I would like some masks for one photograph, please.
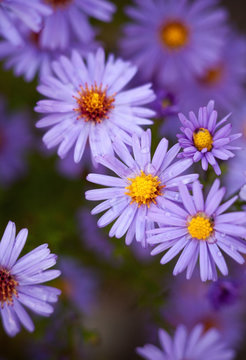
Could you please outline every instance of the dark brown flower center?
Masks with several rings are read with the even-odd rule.
[[[74,0],[45,0],[45,2],[52,6],[54,8],[60,7],[64,7],[73,1]]]
[[[9,305],[13,303],[13,296],[17,296],[18,294],[17,289],[18,283],[15,279],[10,273],[10,271],[2,268],[0,270],[0,300],[1,306],[2,308],[5,301]]]

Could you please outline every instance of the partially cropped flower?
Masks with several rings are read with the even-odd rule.
[[[157,117],[163,118],[172,115],[177,115],[177,114],[179,110],[177,103],[176,97],[175,97],[174,93],[168,91],[163,88],[156,88],[158,89],[153,89],[155,90],[156,98],[152,104],[152,108],[156,111]]]
[[[62,50],[58,49],[49,49],[41,45],[41,35],[44,29],[37,33],[29,30],[28,28],[19,26],[20,35],[23,41],[20,45],[11,44],[11,42],[7,40],[0,41],[0,60],[4,60],[4,67],[7,69],[13,68],[15,76],[23,76],[26,81],[32,81],[35,76],[39,75],[40,78],[50,76],[52,75],[51,63],[59,56],[64,55],[70,55],[70,48],[76,49],[82,56],[87,54],[88,52],[96,49],[98,45],[92,38],[89,44],[78,43],[72,42],[68,48]]]
[[[226,42],[220,57],[215,63],[209,65],[204,69],[203,73],[183,83],[178,92],[179,94],[181,112],[192,110],[197,111],[201,105],[207,103],[211,98],[215,100],[218,108],[222,113],[226,112],[235,111],[245,98],[246,68],[246,39],[240,35],[233,33],[226,37]]]
[[[209,359],[216,360],[230,360],[234,359],[235,354],[233,350],[229,348],[223,340],[219,332],[215,329],[211,329],[204,333],[204,328],[202,324],[199,324],[194,327],[190,333],[184,325],[179,325],[176,329],[173,340],[165,330],[161,329],[159,331],[159,340],[161,345],[161,349],[153,345],[148,344],[141,348],[137,348],[137,353],[145,359],[148,360],[177,360],[181,359],[198,360],[205,360]]]
[[[75,38],[82,43],[87,43],[93,39],[95,32],[90,24],[88,20],[88,16],[107,22],[111,21],[112,15],[116,11],[116,7],[112,2],[105,0],[45,0],[46,4],[50,4],[50,9],[53,10],[52,15],[46,18],[44,22],[44,28],[41,37],[41,42],[42,46],[52,49],[67,49],[72,41],[73,42]]]
[[[161,264],[165,264],[175,257],[178,253],[182,252],[177,262],[173,272],[174,276],[182,272],[187,268],[186,278],[190,278],[196,265],[199,255],[200,271],[201,281],[217,279],[216,265],[223,275],[228,275],[228,269],[223,255],[221,250],[241,265],[245,262],[240,253],[246,254],[246,242],[242,238],[246,238],[246,212],[240,211],[224,213],[236,200],[236,196],[220,205],[225,193],[225,188],[219,188],[221,182],[216,178],[209,192],[205,201],[203,195],[201,188],[201,184],[196,180],[193,184],[193,198],[190,194],[185,184],[180,183],[179,188],[181,199],[182,197],[183,208],[170,202],[166,202],[164,209],[154,207],[150,210],[148,215],[150,219],[158,223],[160,227],[151,231],[151,235],[147,240],[149,244],[154,245],[159,244],[150,254],[155,255],[169,249],[161,260]]]
[[[154,78],[159,84],[171,84],[195,74],[201,74],[207,66],[217,61],[224,43],[225,31],[225,21],[227,17],[226,11],[222,8],[217,7],[215,2],[211,0],[207,1],[202,0],[192,1],[149,0],[148,2],[135,0],[136,7],[129,7],[125,10],[135,23],[124,26],[125,36],[122,42],[123,51],[125,55],[130,57],[140,68],[146,79]]]
[[[19,259],[18,258],[25,244],[28,233],[27,229],[22,229],[16,237],[16,231],[15,224],[9,221],[0,243],[0,302],[1,304],[0,311],[4,328],[6,332],[9,336],[15,336],[20,330],[20,325],[22,325],[29,331],[34,331],[34,325],[30,317],[22,305],[24,305],[37,314],[44,316],[49,316],[53,311],[53,307],[48,303],[53,303],[57,301],[60,290],[49,286],[39,285],[60,276],[60,270],[46,270],[56,264],[56,255],[51,254],[46,243],[36,248]]]
[[[41,29],[43,22],[43,17],[50,15],[52,11],[47,4],[41,0],[1,0],[0,5],[0,34],[11,42],[16,45],[19,45],[23,42],[15,22],[16,19],[20,20],[30,29],[35,32],[37,32]]]
[[[230,115],[229,114],[217,123],[217,112],[214,108],[214,101],[211,100],[208,105],[199,109],[198,117],[191,111],[188,119],[181,113],[179,114],[179,118],[182,124],[181,130],[183,134],[177,134],[180,145],[183,149],[183,151],[179,156],[183,158],[192,158],[195,163],[201,160],[202,167],[205,172],[208,168],[208,163],[212,166],[216,174],[220,175],[221,171],[218,163],[216,159],[217,158],[221,160],[227,160],[235,156],[231,150],[238,150],[239,148],[231,145],[230,143],[240,137],[241,133],[231,135],[231,130],[232,126],[231,123],[224,125]]]
[[[155,97],[150,84],[123,91],[122,90],[133,77],[137,71],[136,67],[119,59],[115,59],[111,54],[105,63],[105,54],[101,48],[94,54],[90,53],[87,57],[87,66],[77,51],[73,51],[70,59],[64,56],[60,57],[59,61],[53,63],[54,76],[44,77],[38,87],[38,91],[52,100],[40,100],[35,108],[36,112],[44,113],[45,117],[37,123],[37,127],[52,127],[42,139],[48,148],[56,147],[59,143],[58,154],[63,159],[70,149],[74,147],[74,161],[79,163],[84,152],[88,138],[92,155],[95,159],[97,155],[113,154],[112,141],[118,135],[126,144],[131,144],[131,135],[135,132],[139,135],[143,130],[139,125],[151,124],[149,117],[155,114],[152,110],[145,108],[144,105],[153,101]]]
[[[234,305],[237,301],[239,297],[240,291],[239,283],[237,281],[229,279],[218,279],[218,281],[211,284],[208,294],[209,299],[214,309],[218,309],[222,308],[226,306]]]
[[[28,115],[24,112],[15,113],[10,115],[6,113],[4,101],[0,98],[0,183],[3,185],[8,185],[26,172],[26,159],[27,151],[31,146],[31,133],[28,124]]]
[[[146,217],[148,210],[152,208],[153,204],[165,204],[167,199],[178,201],[179,197],[177,190],[177,186],[181,180],[185,183],[193,182],[199,176],[196,174],[180,175],[192,165],[191,159],[186,159],[172,163],[180,149],[178,144],[174,145],[168,152],[168,141],[164,137],[159,144],[151,161],[151,132],[148,130],[142,134],[140,140],[135,133],[132,140],[133,150],[133,156],[121,140],[117,137],[113,143],[115,152],[119,155],[120,161],[112,155],[106,155],[102,157],[98,157],[98,162],[115,172],[118,177],[109,176],[98,174],[89,174],[87,180],[97,184],[109,186],[110,187],[86,191],[85,195],[87,200],[97,201],[100,200],[106,200],[92,210],[92,214],[97,214],[103,211],[107,210],[103,216],[98,220],[98,226],[103,227],[116,220],[109,233],[110,237],[114,236],[119,239],[126,234],[126,244],[129,245],[135,237],[137,242],[141,242],[144,247],[146,246],[146,230],[152,229],[154,224],[154,220],[148,221]]]

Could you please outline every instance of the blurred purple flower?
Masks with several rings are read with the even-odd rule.
[[[49,149],[59,144],[58,155],[63,159],[75,143],[74,161],[79,162],[83,155],[88,138],[93,157],[106,154],[113,154],[112,141],[118,135],[126,143],[131,145],[131,136],[135,131],[138,135],[144,130],[138,125],[148,125],[153,122],[147,118],[154,115],[154,111],[144,107],[144,105],[153,101],[155,97],[153,92],[150,88],[152,84],[148,84],[129,90],[121,91],[137,72],[136,67],[119,59],[115,60],[111,54],[105,64],[105,54],[103,49],[98,49],[95,55],[91,53],[87,56],[87,67],[77,51],[73,51],[70,59],[64,56],[60,57],[59,61],[53,62],[53,69],[56,74],[52,77],[46,77],[42,79],[42,83],[38,87],[38,91],[52,99],[39,101],[35,109],[37,112],[44,113],[45,117],[37,123],[37,127],[52,127],[42,139]]]
[[[105,214],[98,220],[98,226],[103,227],[109,224],[117,218],[109,233],[110,237],[114,236],[119,239],[126,234],[125,241],[127,245],[131,244],[134,238],[145,247],[146,245],[146,230],[152,229],[154,222],[146,219],[148,208],[151,208],[154,203],[160,204],[165,203],[166,199],[179,200],[179,194],[175,191],[180,181],[187,183],[193,182],[199,176],[196,174],[180,175],[188,169],[192,163],[191,159],[185,159],[171,164],[177,155],[180,149],[178,144],[174,145],[167,153],[168,143],[167,139],[163,138],[157,148],[151,162],[151,132],[148,128],[147,132],[143,132],[140,139],[135,133],[132,138],[133,150],[133,157],[123,142],[117,137],[113,143],[114,149],[121,161],[112,155],[107,155],[97,158],[98,162],[107,167],[116,173],[118,177],[109,176],[98,174],[88,174],[87,180],[96,184],[105,185],[111,187],[92,190],[85,192],[86,199],[94,201],[106,200],[92,210],[91,214],[97,214],[103,211],[107,210]]]
[[[0,183],[3,185],[8,185],[17,178],[24,173],[26,168],[24,159],[27,152],[31,145],[31,135],[30,130],[28,125],[27,116],[24,112],[15,113],[10,115],[6,115],[4,100],[0,99]]]
[[[159,331],[159,340],[161,345],[161,349],[153,345],[148,344],[141,348],[137,348],[137,353],[145,359],[148,360],[177,360],[181,359],[198,360],[205,360],[209,359],[214,360],[233,360],[235,355],[233,350],[231,350],[223,340],[219,332],[215,329],[211,329],[204,333],[204,328],[202,324],[197,324],[190,333],[184,325],[179,325],[176,329],[173,340],[165,330],[161,329]]]
[[[202,74],[186,82],[184,82],[178,91],[181,111],[188,111],[191,109],[198,112],[199,107],[208,102],[211,98],[215,100],[217,106],[221,112],[235,111],[241,103],[245,97],[246,67],[246,38],[236,33],[233,33],[226,37],[226,42],[224,46],[223,51],[219,59],[214,63],[207,66]]]
[[[52,75],[51,63],[59,56],[64,55],[69,55],[71,47],[77,50],[82,56],[86,55],[89,51],[93,51],[97,48],[98,44],[92,39],[89,44],[70,43],[70,47],[62,50],[56,49],[51,50],[46,47],[42,46],[40,41],[42,32],[44,29],[37,33],[33,32],[26,28],[19,26],[20,34],[23,40],[22,44],[17,46],[6,40],[0,41],[0,60],[5,60],[4,67],[7,69],[13,68],[15,76],[23,76],[26,82],[32,81],[34,77],[38,74],[40,78],[47,77]]]
[[[246,241],[241,239],[246,237],[246,212],[237,211],[223,214],[236,200],[237,196],[220,205],[225,193],[225,188],[219,189],[220,181],[216,178],[208,194],[205,203],[201,188],[201,184],[197,181],[192,184],[193,196],[191,196],[185,184],[180,183],[179,188],[183,208],[171,202],[166,201],[163,209],[156,207],[152,207],[148,214],[149,219],[158,223],[160,227],[149,232],[149,237],[146,241],[151,245],[158,245],[150,254],[155,255],[169,249],[161,260],[161,264],[165,264],[174,258],[178,253],[182,252],[173,271],[174,276],[180,273],[187,269],[186,277],[190,280],[199,256],[200,262],[200,275],[202,281],[211,280],[217,280],[216,264],[223,276],[228,274],[228,269],[224,258],[220,250],[222,250],[233,259],[240,264],[244,264],[244,259],[239,252],[246,254]]]
[[[51,14],[52,12],[48,5],[41,0],[0,0],[0,34],[11,42],[16,45],[20,45],[23,41],[20,35],[17,27],[15,21],[16,19],[20,20],[30,29],[35,32],[37,32],[41,29],[43,22],[43,17]]]
[[[124,55],[129,56],[140,68],[144,77],[149,80],[154,78],[157,83],[163,85],[174,83],[180,83],[183,79],[195,74],[201,74],[207,66],[214,64],[219,58],[224,42],[224,38],[227,32],[225,21],[227,18],[227,12],[222,8],[217,7],[217,1],[211,0],[184,1],[152,0],[145,1],[135,0],[136,7],[129,7],[125,10],[135,23],[126,25],[124,29],[125,37],[122,41],[122,46]]]
[[[59,258],[59,266],[62,272],[62,275],[59,280],[59,284],[61,285],[62,294],[68,298],[79,309],[85,313],[91,312],[93,306],[96,302],[97,297],[96,294],[97,293],[99,284],[98,279],[95,273],[89,269],[80,265],[74,258],[64,257]]]
[[[172,115],[177,114],[179,110],[176,99],[174,93],[168,91],[162,88],[159,88],[155,89],[154,87],[155,95],[156,93],[156,98],[151,105],[151,106],[155,111],[158,117],[163,118],[161,117],[166,117]]]
[[[243,337],[244,331],[244,322],[243,318],[244,310],[244,299],[238,285],[237,279],[230,280],[226,279],[220,279],[216,282],[210,283],[201,282],[197,270],[193,277],[190,281],[186,281],[183,276],[178,277],[170,281],[171,290],[168,297],[167,301],[163,307],[162,314],[165,320],[171,325],[175,327],[180,323],[184,324],[189,331],[200,322],[204,326],[205,331],[214,328],[220,332],[226,344],[233,347],[238,346]],[[226,295],[223,289],[223,284],[227,284],[228,291]]]
[[[107,22],[111,21],[112,15],[116,11],[116,6],[112,3],[106,0],[45,0],[53,11],[52,15],[44,19],[44,27],[41,36],[41,45],[46,48],[53,49],[62,49],[60,50],[68,49],[71,43],[76,38],[81,44],[86,43],[88,44],[95,36],[95,32],[88,20],[88,16],[91,16],[97,19]]]
[[[208,168],[208,164],[211,164],[215,171],[216,175],[221,175],[221,170],[215,158],[222,160],[227,160],[235,156],[231,150],[237,150],[241,148],[229,145],[231,142],[239,138],[242,134],[240,133],[231,135],[231,130],[232,126],[231,123],[221,126],[221,125],[225,123],[231,114],[229,114],[217,123],[217,111],[214,110],[214,101],[211,100],[208,105],[199,109],[198,117],[191,111],[189,114],[189,120],[181,113],[179,114],[179,118],[182,124],[181,130],[183,134],[177,134],[179,143],[183,150],[179,155],[179,157],[186,158],[192,158],[195,163],[201,160],[202,167],[205,172]]]
[[[55,303],[61,290],[48,286],[40,285],[42,283],[57,278],[60,274],[60,270],[46,270],[56,264],[56,255],[51,254],[47,244],[41,245],[17,260],[25,244],[28,233],[27,229],[22,229],[16,237],[16,228],[14,223],[9,221],[0,243],[0,298],[1,306],[0,311],[4,328],[6,332],[9,336],[15,336],[20,330],[20,323],[31,333],[34,329],[34,325],[30,317],[22,305],[24,305],[36,313],[43,316],[49,316],[53,311],[53,307],[48,303]]]

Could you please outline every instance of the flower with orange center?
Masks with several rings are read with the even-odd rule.
[[[177,20],[173,20],[175,21],[170,21],[163,25],[161,29],[160,35],[162,43],[171,50],[177,50],[184,47],[188,42],[189,40],[189,30],[186,25],[182,22]]]
[[[108,118],[108,114],[114,107],[113,103],[115,100],[114,96],[107,96],[106,91],[107,93],[107,87],[102,91],[102,84],[98,87],[96,83],[89,88],[87,84],[84,86],[86,87],[80,86],[81,91],[78,92],[79,97],[73,97],[77,100],[78,107],[73,110],[79,113],[77,119],[83,118],[86,122],[91,121],[95,123],[100,123],[104,120]]]
[[[0,298],[1,308],[3,308],[5,301],[8,305],[13,304],[13,296],[18,296],[17,288],[18,284],[18,283],[15,279],[10,273],[11,272],[6,269],[2,268],[0,270]]]
[[[220,82],[221,79],[223,74],[223,68],[222,66],[218,66],[216,67],[207,69],[203,76],[199,77],[198,79],[200,83],[210,86],[212,86]]]
[[[206,240],[209,238],[213,231],[213,225],[211,220],[203,213],[199,213],[194,216],[191,217],[187,224],[188,231],[192,238],[195,238],[199,240]]]
[[[160,185],[161,181],[159,180],[158,176],[154,176],[150,174],[146,175],[141,169],[141,175],[139,175],[134,178],[128,178],[131,184],[125,188],[129,191],[124,193],[132,198],[131,203],[137,203],[139,208],[142,205],[147,205],[149,208],[151,203],[156,204],[156,197],[162,195],[162,190],[166,185]]]
[[[195,147],[200,151],[202,151],[205,147],[209,151],[212,149],[213,139],[212,135],[210,134],[209,130],[208,130],[204,128],[199,128],[198,130],[193,133],[193,139]]]

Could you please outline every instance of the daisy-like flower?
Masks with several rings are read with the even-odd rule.
[[[153,0],[145,1],[135,0],[136,7],[129,7],[125,10],[135,23],[124,26],[125,36],[122,42],[124,54],[128,56],[138,65],[146,79],[154,78],[160,84],[168,84],[180,82],[180,78],[188,78],[192,75],[201,73],[209,64],[213,64],[218,58],[224,43],[225,31],[225,21],[227,17],[226,11],[222,8],[215,7],[216,1],[210,0],[206,1],[202,0],[191,1],[171,0]]]
[[[16,26],[15,20],[17,19],[22,21],[25,25],[33,31],[37,32],[41,29],[43,21],[43,17],[49,15],[53,12],[48,5],[41,0],[0,0],[0,34],[14,44],[18,45],[22,43],[22,39]]]
[[[197,324],[190,333],[184,325],[179,325],[176,329],[173,340],[165,330],[161,329],[159,331],[159,340],[161,345],[161,349],[153,345],[148,344],[141,348],[137,348],[137,353],[146,360],[177,360],[181,359],[198,360],[205,360],[209,359],[214,360],[232,360],[235,356],[235,352],[231,349],[229,349],[222,339],[220,333],[216,329],[212,329],[204,333],[204,329],[201,324]]]
[[[183,151],[179,155],[179,157],[186,158],[191,158],[195,162],[201,161],[202,167],[205,172],[208,168],[208,163],[212,166],[216,174],[220,176],[221,172],[218,162],[215,159],[226,160],[235,156],[231,150],[237,150],[241,148],[230,145],[231,142],[237,139],[241,136],[241,133],[231,135],[231,130],[232,126],[230,123],[225,125],[224,124],[231,114],[229,114],[217,123],[217,112],[214,108],[214,101],[211,100],[208,105],[199,109],[198,117],[191,111],[188,119],[181,113],[179,114],[179,118],[183,126],[180,129],[183,134],[177,134],[178,139]]]
[[[200,268],[200,275],[202,281],[217,279],[216,265],[223,275],[228,275],[228,269],[223,255],[221,251],[223,251],[233,259],[240,264],[244,263],[244,259],[239,252],[246,254],[246,241],[241,239],[246,237],[246,212],[235,212],[223,213],[237,200],[236,196],[220,205],[226,190],[222,187],[220,190],[220,181],[216,178],[209,192],[205,201],[203,195],[200,182],[196,181],[192,184],[193,194],[193,198],[190,194],[185,184],[180,183],[179,187],[180,195],[182,199],[183,207],[170,202],[166,201],[163,209],[156,207],[151,208],[148,215],[151,221],[152,220],[158,223],[160,227],[151,231],[150,236],[147,240],[149,244],[154,245],[159,244],[150,254],[155,255],[169,249],[161,260],[161,264],[165,264],[175,257],[178,253],[182,251],[172,274],[176,275],[187,268],[186,276],[188,280],[191,277],[199,256]]]
[[[15,336],[20,330],[20,323],[29,331],[34,331],[34,325],[30,317],[22,305],[24,305],[36,313],[43,316],[49,316],[53,311],[53,307],[48,303],[55,303],[61,290],[48,286],[40,285],[42,283],[57,278],[60,274],[60,270],[46,270],[56,264],[56,255],[50,253],[47,243],[36,248],[19,259],[18,258],[25,244],[28,233],[27,229],[22,229],[16,237],[16,231],[15,224],[9,221],[0,243],[0,311],[4,328],[6,332],[9,336]]]
[[[107,22],[111,21],[112,15],[116,9],[115,5],[109,1],[105,0],[45,0],[45,3],[50,5],[50,7],[53,11],[52,15],[46,18],[44,22],[44,28],[41,37],[41,43],[43,47],[54,49],[67,49],[72,41],[76,38],[79,41],[83,43],[89,43],[94,38],[95,32],[90,24],[88,20],[88,16],[91,16],[97,19]]]
[[[179,182],[189,183],[198,178],[197,174],[180,175],[192,165],[191,159],[186,159],[172,163],[180,149],[178,144],[174,145],[168,152],[168,141],[164,137],[159,144],[151,161],[151,130],[142,133],[140,140],[135,133],[132,140],[133,150],[133,157],[127,148],[119,138],[114,140],[114,148],[120,159],[120,161],[112,155],[106,155],[97,159],[99,163],[107,167],[116,173],[119,177],[115,177],[98,174],[89,174],[87,180],[97,184],[109,186],[108,188],[90,190],[85,193],[86,199],[94,201],[106,200],[92,210],[92,214],[97,214],[103,211],[107,210],[105,214],[98,220],[98,226],[103,227],[116,220],[109,233],[110,237],[114,236],[119,239],[126,234],[126,244],[129,245],[135,237],[137,242],[141,242],[144,248],[146,245],[146,230],[152,229],[155,221],[146,219],[147,212],[151,209],[153,204],[165,204],[166,199],[177,201],[179,200],[179,195],[176,191]]]
[[[139,135],[142,131],[140,126],[153,123],[147,117],[154,116],[155,112],[142,106],[152,101],[155,97],[150,84],[123,91],[122,90],[133,77],[137,71],[136,67],[119,59],[115,60],[111,54],[105,64],[105,52],[99,48],[95,55],[90,53],[87,58],[87,67],[78,52],[73,51],[70,59],[63,56],[53,64],[54,75],[50,77],[44,77],[38,87],[38,91],[52,100],[40,100],[34,110],[47,115],[37,123],[37,127],[43,127],[52,126],[42,139],[49,149],[59,144],[58,155],[63,159],[75,143],[74,162],[80,162],[88,139],[93,158],[100,155],[113,153],[112,139],[119,135],[126,144],[131,144],[131,135],[135,132]]]
[[[20,35],[23,41],[20,45],[16,45],[7,40],[0,41],[0,60],[4,60],[4,67],[7,69],[13,68],[15,76],[23,76],[26,82],[32,81],[34,77],[38,74],[40,78],[50,76],[52,75],[51,64],[58,56],[65,55],[69,55],[71,47],[79,52],[82,56],[87,54],[90,51],[97,49],[98,45],[95,41],[91,40],[89,44],[70,43],[70,47],[61,51],[60,49],[49,49],[41,45],[41,35],[43,30],[37,33],[29,30],[28,28],[19,26]]]

